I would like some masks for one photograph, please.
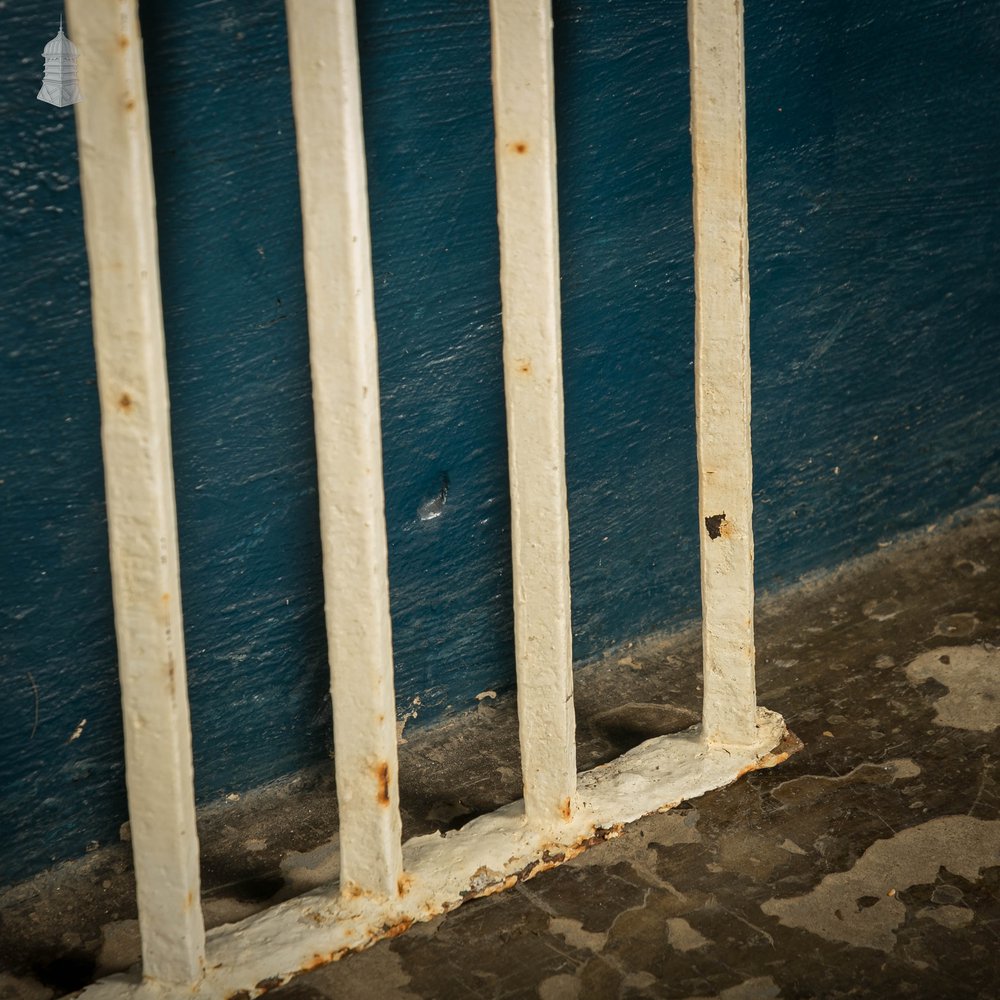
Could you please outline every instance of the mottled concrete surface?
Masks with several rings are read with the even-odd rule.
[[[671,998],[998,997],[1000,983],[1000,513],[989,510],[913,538],[762,603],[758,620],[760,701],[782,713],[806,746],[784,764],[632,825],[618,838],[501,895],[467,903],[455,912],[271,991],[276,1000],[539,997],[543,1000],[657,997]],[[0,997],[51,997],[137,960],[127,847],[123,843],[10,892],[0,902]],[[219,808],[202,819],[207,914],[211,924],[229,921],[336,875],[335,814],[329,778],[308,776]],[[607,758],[655,733],[688,726],[697,707],[698,634],[691,631],[626,647],[577,675],[581,760],[587,765]],[[400,747],[406,835],[461,825],[468,818],[519,795],[512,708],[486,695],[476,716],[415,737]]]

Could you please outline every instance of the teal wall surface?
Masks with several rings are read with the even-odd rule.
[[[1000,491],[1000,7],[993,1],[748,0],[746,9],[757,583],[772,589]],[[145,0],[141,3],[154,151],[190,690],[199,800],[252,787],[323,759],[330,741],[300,219],[283,5],[275,0]],[[487,3],[453,0],[361,0],[359,16],[381,369],[388,534],[399,713],[421,698],[417,726],[470,708],[478,691],[513,687],[511,595]],[[576,660],[621,642],[698,616],[692,365],[693,292],[686,22],[681,0],[554,2],[567,451]],[[0,584],[0,809],[4,830],[0,885],[114,839],[126,814],[97,404],[73,114],[36,101],[44,46],[58,24],[58,3],[14,0],[0,6],[0,531],[4,563]],[[448,477],[443,516],[421,521],[418,511]]]

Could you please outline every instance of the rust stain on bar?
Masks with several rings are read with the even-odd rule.
[[[376,776],[378,784],[377,800],[380,806],[387,807],[390,801],[389,794],[389,770],[387,762],[382,761],[376,768]]]

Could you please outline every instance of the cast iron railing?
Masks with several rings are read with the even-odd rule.
[[[287,901],[248,919],[205,933],[202,911],[151,156],[137,0],[68,0],[71,31],[79,47],[83,102],[76,106],[86,238],[90,264],[114,598],[125,733],[126,770],[142,949],[142,976],[105,979],[84,991],[96,1000],[136,993],[250,997],[291,976],[557,864],[638,817],[730,782],[749,770],[781,760],[782,718],[756,706],[754,675],[748,292],[742,16],[741,0],[689,0],[696,282],[696,391],[704,648],[703,724],[686,732],[653,739],[609,764],[578,775],[575,758],[568,528],[564,460],[552,30],[549,0],[491,0],[492,53],[513,555],[515,634],[523,799],[451,832],[401,840],[375,321],[355,10],[350,0],[286,0],[299,162],[341,850],[340,882]]]

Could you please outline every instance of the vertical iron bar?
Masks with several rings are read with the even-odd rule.
[[[703,732],[708,741],[745,744],[754,741],[756,719],[752,509],[752,474],[750,422],[749,289],[743,28],[742,0],[688,0],[692,103],[691,120],[694,178],[696,328],[695,373],[704,662]]]
[[[402,868],[396,735],[379,399],[379,378],[359,66],[354,5],[350,0],[286,0],[305,245],[304,250],[319,483],[326,612],[334,724],[335,765],[339,807],[342,892],[360,890],[386,896],[397,895]]]
[[[504,368],[508,437],[519,724],[525,806],[528,820],[549,826],[569,819],[576,787],[575,721],[573,699],[568,520],[566,495],[561,350],[555,124],[551,10],[548,0],[491,0],[494,118],[504,342]]]
[[[155,202],[142,52],[136,0],[68,0],[69,25],[80,51],[79,71],[84,100],[75,105],[86,243],[89,256],[94,337],[100,401],[114,607],[125,734],[126,777],[145,978],[176,985],[191,984],[203,974],[205,937],[201,906],[189,709],[187,695],[167,382],[159,277]]]

